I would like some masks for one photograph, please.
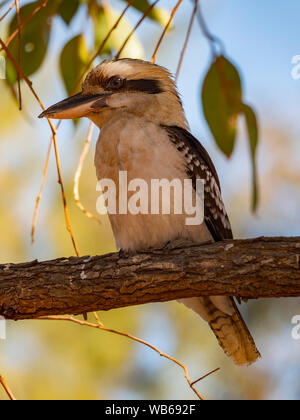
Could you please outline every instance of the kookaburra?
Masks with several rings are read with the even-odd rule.
[[[151,179],[200,179],[204,180],[204,222],[197,226],[187,226],[184,215],[171,213],[155,215],[147,214],[109,214],[110,220],[117,245],[121,249],[128,251],[144,250],[148,248],[161,248],[166,244],[179,239],[199,244],[214,241],[232,239],[232,231],[222,198],[220,184],[216,170],[206,150],[190,132],[183,108],[173,77],[165,68],[145,61],[130,59],[105,61],[90,72],[84,82],[80,93],[60,102],[46,110],[39,116],[57,119],[72,119],[86,117],[93,121],[101,131],[96,147],[95,164],[98,179],[111,179],[118,185],[119,171],[126,171],[129,179],[142,179],[150,182]],[[234,298],[211,296],[185,299],[181,301],[208,322],[224,351],[238,365],[248,365],[256,361],[260,356],[253,339],[237,308]]]

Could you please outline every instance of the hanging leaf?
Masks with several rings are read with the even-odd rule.
[[[62,0],[58,8],[58,13],[67,25],[69,25],[76,14],[79,8],[79,4],[80,4],[79,0]]]
[[[51,27],[51,17],[55,11],[55,7],[56,3],[49,2],[46,7],[44,7],[22,28],[21,35],[21,66],[26,75],[29,76],[36,72],[42,64],[45,58],[48,49]],[[23,6],[20,10],[20,16],[22,22],[39,6],[40,2],[34,2]],[[7,64],[7,82],[11,84],[15,83],[17,79],[17,73],[10,61],[8,59]],[[17,35],[9,46],[9,51],[17,62],[18,60],[18,55],[19,41]],[[9,35],[13,33],[18,27],[18,21],[16,13],[9,24]]]
[[[69,41],[64,47],[61,53],[60,58],[60,69],[66,90],[69,95],[71,94],[79,78],[84,70],[89,58],[89,53],[86,46],[84,38],[82,34],[80,34]]]
[[[245,117],[248,134],[249,139],[251,156],[252,168],[252,186],[253,190],[252,199],[252,209],[254,212],[257,208],[259,196],[258,195],[257,169],[256,162],[256,156],[258,141],[258,128],[257,119],[255,113],[251,107],[247,105],[243,104],[242,106],[242,110]]]
[[[202,99],[204,115],[216,142],[221,151],[228,157],[230,157],[234,149],[237,131],[238,116],[241,112],[242,100],[242,88],[239,73],[232,63],[223,56],[219,56],[212,64],[206,76],[202,90]]]

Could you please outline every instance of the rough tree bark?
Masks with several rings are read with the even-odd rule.
[[[203,295],[233,295],[248,299],[263,298],[300,296],[300,237],[294,238],[261,238],[249,240],[236,240],[198,246],[185,247],[173,246],[158,250],[145,251],[134,255],[127,255],[116,253],[102,256],[75,258],[73,257],[44,262],[35,261],[16,265],[12,264],[0,265],[0,314],[6,318],[15,320],[36,318],[49,315],[78,314],[99,310],[105,310],[153,302],[161,302]]]

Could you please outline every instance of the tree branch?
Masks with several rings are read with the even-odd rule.
[[[244,240],[231,240],[219,243],[188,247],[172,246],[159,250],[144,251],[134,255],[125,255],[121,252],[102,256],[75,258],[65,258],[44,262],[33,261],[28,263],[0,265],[0,314],[7,319],[30,319],[51,315],[78,314],[100,310],[106,310],[140,304],[169,301],[182,298],[206,295],[219,295],[238,296],[247,299],[300,296],[300,237],[293,238],[263,238]]]

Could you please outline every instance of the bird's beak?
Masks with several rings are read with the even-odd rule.
[[[74,119],[83,117],[87,116],[90,112],[97,112],[97,109],[106,107],[106,99],[108,94],[85,95],[81,93],[76,95],[68,98],[50,107],[39,115],[39,119],[44,117],[52,119]]]

